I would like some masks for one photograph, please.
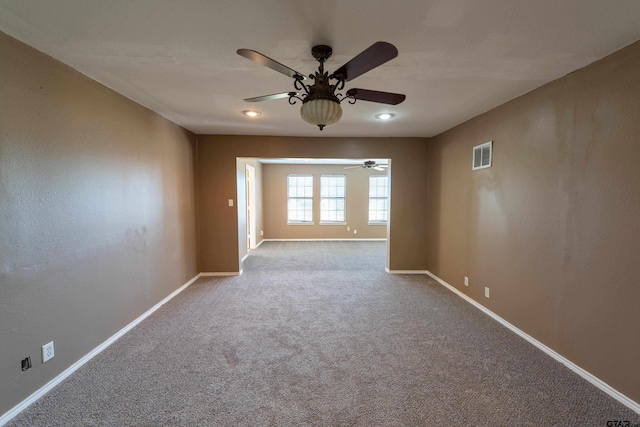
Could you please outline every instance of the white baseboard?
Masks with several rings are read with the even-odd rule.
[[[428,274],[428,271],[424,270],[390,270],[389,268],[385,268],[385,271],[390,274],[408,274],[406,275],[413,274],[419,274],[423,275]]]
[[[133,321],[69,367],[23,401],[11,409],[0,417],[0,427],[3,426],[25,409],[52,389],[90,360],[107,348],[114,342],[154,312],[197,280],[202,274],[198,274],[186,283],[159,302]]]
[[[254,246],[256,247],[250,248],[248,250],[246,255],[242,258],[241,262],[246,258],[251,250],[255,250],[256,249],[263,243],[264,239],[263,239]]]
[[[204,272],[200,273],[199,277],[209,277],[228,276],[238,276],[242,274],[243,270],[242,269],[238,272]]]
[[[606,383],[553,350],[510,323],[496,314],[429,271],[425,272],[439,283],[501,324],[544,352],[548,355],[564,365],[589,382],[640,415],[640,404],[621,393]]]
[[[263,241],[387,241],[387,238],[305,238],[303,239],[263,239]]]

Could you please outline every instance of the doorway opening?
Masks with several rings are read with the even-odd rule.
[[[389,247],[391,208],[391,159],[299,158],[277,158],[237,157],[237,198],[239,266],[241,272],[243,261],[249,256],[249,252],[257,248],[265,241],[295,241],[332,240],[355,241],[379,240],[386,241],[386,264],[380,267],[389,267]],[[299,219],[301,200],[293,181],[310,176],[309,193],[304,195],[304,222]]]

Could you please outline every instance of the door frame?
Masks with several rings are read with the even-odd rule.
[[[257,244],[255,205],[255,189],[256,183],[255,172],[255,168],[246,163],[245,171],[246,193],[246,205],[247,213],[246,211],[247,224],[246,228],[247,238],[247,252],[252,249],[255,249]]]

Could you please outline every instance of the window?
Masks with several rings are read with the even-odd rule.
[[[320,215],[320,224],[343,224],[346,222],[345,215],[345,189],[346,177],[342,175],[333,176],[329,175],[322,175],[320,179],[321,206]]]
[[[313,175],[288,175],[288,224],[313,224]]]
[[[388,195],[389,191],[388,186],[388,176],[376,175],[371,175],[369,178],[369,224],[386,224],[388,220]]]

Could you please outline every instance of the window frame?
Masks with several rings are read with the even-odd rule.
[[[346,192],[347,182],[346,175],[342,174],[341,175],[337,174],[320,175],[320,225],[346,225],[347,221],[346,210]],[[342,197],[334,196],[323,196],[323,178],[341,178],[343,182],[343,191],[344,195]],[[323,209],[323,200],[342,200],[343,210],[331,210],[328,212],[342,212],[343,220],[323,220],[323,212],[326,212]]]
[[[314,178],[314,174],[287,174],[287,225],[314,225]],[[299,219],[292,220],[290,213],[291,212],[289,204],[292,199],[299,200],[309,200],[311,204],[310,210],[311,216],[311,220],[297,220]],[[289,179],[293,177],[298,178],[311,178],[311,183],[310,187],[311,189],[311,196],[291,196],[291,183]],[[306,213],[307,209],[305,207],[302,212]],[[299,212],[301,210],[295,210]],[[304,187],[309,187],[305,185]]]
[[[389,195],[390,191],[389,184],[389,175],[373,174],[369,176],[369,181],[368,204],[368,225],[388,225],[389,217]],[[380,220],[371,220],[372,213],[371,204],[371,200],[384,200],[386,209],[383,211],[376,208],[375,212],[383,212],[386,219]],[[385,191],[385,196],[371,196],[372,184],[372,180],[377,180],[383,178],[386,180]],[[376,188],[381,188],[381,186],[376,185]]]

